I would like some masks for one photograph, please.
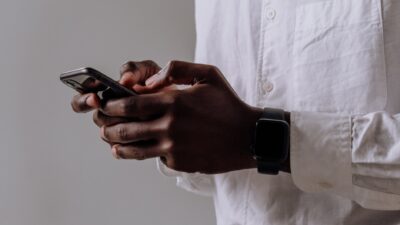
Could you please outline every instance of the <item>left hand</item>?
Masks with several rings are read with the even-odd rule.
[[[250,150],[256,121],[262,113],[261,109],[251,107],[240,100],[218,69],[213,66],[176,61],[172,61],[169,65],[168,70],[150,77],[142,88],[141,92],[150,93],[121,99],[108,101],[100,111],[109,118],[124,118],[126,122],[102,126],[101,135],[104,140],[113,144],[112,148],[115,156],[118,158],[142,160],[159,156],[169,168],[179,171],[190,172],[200,172],[210,174],[257,167],[256,162],[253,158]],[[164,88],[176,84],[192,85],[188,88],[183,90],[168,90]],[[132,120],[132,118],[151,118],[150,120],[142,121]]]

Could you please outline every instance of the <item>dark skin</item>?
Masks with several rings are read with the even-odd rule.
[[[143,160],[151,158],[160,157],[166,166],[177,171],[213,174],[252,168],[256,168],[257,164],[250,151],[256,121],[261,117],[262,109],[249,106],[239,98],[219,70],[215,66],[176,61],[170,62],[169,69],[160,73],[160,67],[152,61],[128,62],[122,67],[120,83],[142,94],[141,95],[107,101],[102,107],[99,98],[93,93],[76,95],[73,99],[71,105],[75,112],[87,112],[95,109],[93,120],[101,129],[101,138],[110,144],[114,158]],[[290,172],[289,160],[283,163],[282,171]],[[174,85],[190,85],[187,89],[178,90]],[[289,113],[285,116],[289,123]]]

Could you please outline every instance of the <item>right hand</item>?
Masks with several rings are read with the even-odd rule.
[[[118,81],[123,85],[134,90],[139,93],[145,92],[145,81],[150,77],[160,71],[161,68],[154,62],[149,60],[137,62],[131,61],[124,64],[121,68],[121,73],[120,71],[121,79]],[[99,97],[94,93],[88,93],[84,94],[78,94],[74,96],[71,102],[72,110],[78,113],[85,113],[94,110],[96,110],[93,115],[93,119],[97,126],[101,127],[104,126],[108,126],[123,122],[127,122],[126,119],[111,117],[106,116],[99,110],[101,105]]]

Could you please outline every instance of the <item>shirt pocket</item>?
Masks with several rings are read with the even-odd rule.
[[[297,110],[303,110],[331,112],[364,113],[384,109],[386,105],[387,90],[383,30],[380,0],[304,0],[297,3],[296,10],[296,18],[293,49],[293,77],[294,105]]]

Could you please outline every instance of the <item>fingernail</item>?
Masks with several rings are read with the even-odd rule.
[[[131,79],[131,78],[130,76],[132,75],[129,75],[126,73],[124,73],[121,77],[121,79],[119,81],[120,84],[124,85],[128,84]]]
[[[118,150],[116,145],[115,144],[112,148],[112,153],[114,157],[115,158],[119,160],[120,158],[121,160],[121,158],[118,153]]]
[[[155,82],[157,79],[158,73],[152,76],[148,79],[145,81],[146,86],[151,86],[154,82],[155,84]]]
[[[102,126],[100,129],[100,134],[102,138],[105,138],[105,126]]]
[[[86,101],[85,101],[88,106],[95,107],[95,101],[93,96],[91,95],[89,95],[86,99]]]
[[[147,85],[145,86],[150,86],[156,82],[156,81],[161,79],[165,77],[167,74],[170,66],[170,62],[168,62],[166,66],[162,68],[159,72],[152,76],[148,79],[147,79],[145,83]]]

